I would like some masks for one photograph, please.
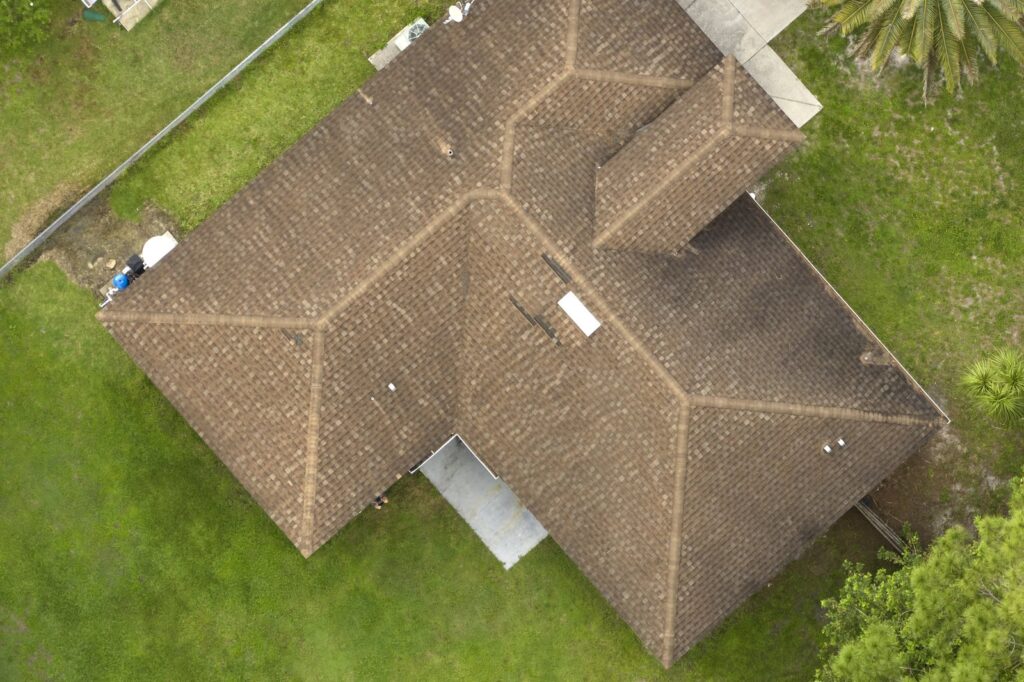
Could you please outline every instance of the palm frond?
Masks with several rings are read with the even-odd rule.
[[[964,38],[965,23],[964,19],[965,9],[965,0],[941,0],[942,10],[943,17],[950,32],[958,41]],[[966,0],[967,3],[972,0]]]
[[[931,0],[909,0],[903,7],[902,13],[905,20],[910,20],[918,11],[921,5]],[[1020,1],[1024,2],[1024,0]]]
[[[865,58],[870,56],[878,39],[882,26],[880,22],[872,22],[861,36],[855,43],[853,47],[853,52],[857,57]]]
[[[992,0],[993,3],[1003,15],[1012,20],[1018,21],[1024,18],[1024,0]]]
[[[916,13],[905,19],[906,25],[897,47],[905,54],[912,56],[912,47],[916,39],[917,33],[920,27],[919,24],[918,16]]]
[[[981,9],[990,15],[998,45],[1003,48],[1020,64],[1024,64],[1024,28],[1020,23],[1008,19],[1003,15],[992,10],[987,4],[982,4]]]
[[[980,45],[990,63],[994,64],[998,63],[998,42],[993,24],[988,13],[978,4],[974,2],[966,2],[966,21]]]
[[[877,71],[882,69],[888,61],[893,51],[898,45],[906,32],[907,24],[902,15],[903,5],[910,0],[902,0],[889,9],[884,16],[879,19],[880,31],[871,54],[871,67]]]
[[[935,46],[935,28],[938,16],[938,5],[934,2],[923,2],[918,11],[918,31],[911,46],[911,55],[918,64],[925,64],[929,62]]]
[[[936,49],[939,63],[945,77],[947,92],[954,93],[960,85],[960,51],[959,42],[949,29],[944,17],[936,25]]]
[[[897,0],[850,0],[839,9],[833,16],[831,21],[840,26],[843,35],[847,35],[859,27],[876,19],[883,14],[894,4]]]
[[[961,42],[961,61],[963,65],[963,71],[967,78],[969,83],[973,84],[977,82],[979,70],[978,56],[980,51],[977,39],[972,34],[967,34]]]

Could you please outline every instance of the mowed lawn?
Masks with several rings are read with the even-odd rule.
[[[548,538],[508,573],[422,475],[406,478],[394,487],[384,511],[367,510],[307,561],[301,556],[93,318],[95,301],[48,262],[32,267],[0,290],[0,458],[0,679],[438,679],[683,679],[687,673],[706,679],[744,680],[756,669],[773,679],[805,679],[814,667],[819,599],[837,588],[843,557],[871,561],[876,535],[860,518],[847,518],[778,581],[754,599],[716,636],[666,674],[562,551]]]
[[[666,674],[550,539],[507,573],[420,476],[401,481],[384,512],[367,511],[309,560],[304,561],[94,319],[95,301],[47,262],[22,271],[0,289],[0,679],[364,679],[807,679],[815,667],[820,601],[839,586],[843,558],[871,562],[878,539],[855,518],[847,518],[672,670]],[[839,41],[816,38],[821,15],[805,16],[777,42],[777,47],[827,107],[808,128],[809,144],[772,176],[766,195],[769,210],[926,386],[950,404],[971,459],[964,470],[994,469],[1001,475],[1020,470],[1021,449],[965,410],[955,385],[965,363],[1020,333],[1024,267],[1019,218],[1024,211],[1021,77],[1010,67],[985,74],[984,85],[961,98],[920,106],[916,73],[894,73],[878,82],[858,74]],[[362,57],[418,13],[436,12],[439,3],[331,1],[113,189],[110,201],[125,215],[153,200],[191,229],[372,72]],[[28,147],[0,148],[0,165],[19,163],[37,178],[10,181],[26,206],[63,179],[52,158],[71,176],[87,161],[96,169],[116,166],[122,151],[83,143],[77,152],[50,149],[35,160]],[[210,39],[188,43],[189,19],[168,10],[178,4],[205,15],[200,3],[175,0],[141,24],[179,50],[178,60],[205,60]],[[50,126],[64,95],[38,93],[37,125]],[[95,55],[97,74],[108,68],[98,47],[118,39],[101,34],[76,48]],[[110,89],[108,109],[141,108],[127,90]],[[57,45],[37,68],[75,62]],[[971,494],[972,504],[997,506],[999,493]]]
[[[112,25],[81,21],[80,2],[53,2],[53,38],[30,53],[0,66],[0,248],[6,243],[16,222],[30,216],[37,232],[49,216],[70,204],[161,128],[300,9],[309,0],[247,0],[228,3],[197,0],[176,0],[162,4],[130,33]],[[207,163],[192,155],[180,170],[176,191],[181,194],[190,175],[204,188],[217,173],[252,175],[254,168],[239,159],[248,151],[256,151],[258,164],[265,164],[373,72],[365,57],[416,16],[435,16],[445,3],[435,0],[330,0],[290,34],[319,31],[315,41],[305,41],[305,49],[287,51],[287,56],[264,55],[276,63],[265,77],[231,85],[222,98],[246,87],[258,91],[242,94],[258,104],[233,120],[230,127],[237,136],[225,138],[223,128],[206,140]],[[257,124],[271,116],[282,125],[262,129]],[[184,126],[211,125],[194,119]]]

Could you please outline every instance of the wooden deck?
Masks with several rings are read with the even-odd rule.
[[[161,0],[103,0],[103,4],[111,13],[115,17],[114,21],[129,31],[136,25],[158,5]]]

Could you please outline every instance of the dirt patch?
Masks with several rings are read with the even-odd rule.
[[[955,523],[971,526],[973,513],[963,501],[957,499],[957,479],[955,463],[966,459],[967,450],[956,431],[951,425],[945,425],[927,445],[911,457],[871,494],[880,513],[894,529],[900,530],[906,522],[926,545]]]
[[[14,223],[11,228],[11,234],[4,250],[4,261],[8,260],[12,257],[48,225],[62,211],[72,204],[76,198],[85,192],[74,183],[66,182],[59,185],[45,197],[31,205]]]
[[[177,238],[182,237],[178,225],[169,215],[153,205],[145,205],[138,220],[131,220],[119,217],[111,209],[105,192],[87,205],[45,244],[40,259],[54,262],[78,285],[99,292],[106,289],[112,277],[124,267],[125,261],[130,255],[139,253],[148,238],[169,231]]]

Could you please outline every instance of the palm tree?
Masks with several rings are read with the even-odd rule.
[[[1024,426],[1024,353],[1014,349],[1005,349],[974,364],[963,378],[965,388],[981,408],[1007,425],[1012,426]]]
[[[867,27],[855,43],[855,52],[859,57],[869,58],[872,70],[881,71],[894,53],[898,51],[910,57],[924,71],[924,95],[926,100],[935,73],[939,69],[944,76],[947,91],[954,92],[960,87],[962,74],[972,84],[978,75],[979,55],[983,53],[992,64],[996,64],[999,53],[1003,50],[1024,67],[1024,0],[816,0],[824,7],[838,7],[823,32],[848,35],[863,27]]]

